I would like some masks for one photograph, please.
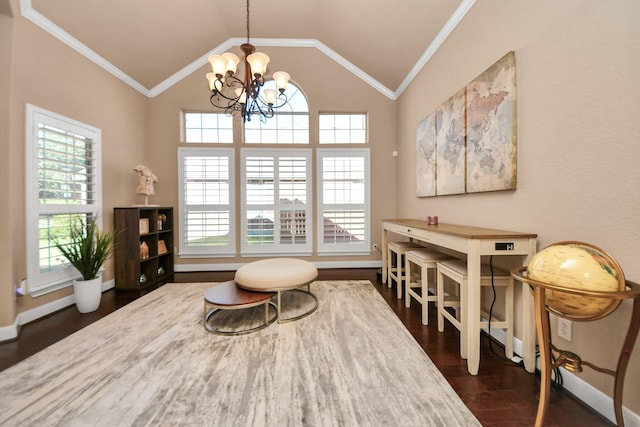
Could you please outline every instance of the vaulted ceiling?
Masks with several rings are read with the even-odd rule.
[[[175,82],[204,65],[209,54],[230,51],[241,57],[238,45],[246,40],[246,0],[178,0],[21,0],[21,13],[29,19],[148,96],[154,96]],[[319,49],[391,98],[397,97],[477,0],[254,0],[250,3],[250,39],[257,46],[311,46]]]

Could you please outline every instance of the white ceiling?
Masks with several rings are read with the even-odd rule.
[[[205,64],[208,54],[231,51],[241,56],[238,45],[246,41],[246,0],[107,0],[21,0],[21,14],[123,80],[147,96],[154,96]],[[392,99],[399,95],[477,0],[252,0],[250,7],[250,35],[252,44],[258,46],[309,46],[316,47]]]

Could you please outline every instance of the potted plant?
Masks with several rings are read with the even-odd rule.
[[[61,240],[54,238],[53,243],[62,254],[81,275],[82,279],[73,281],[76,306],[81,313],[88,313],[98,309],[101,298],[101,287],[102,281],[100,275],[101,268],[106,259],[112,254],[115,232],[101,232],[94,219],[88,222],[79,221],[75,224],[68,239]]]

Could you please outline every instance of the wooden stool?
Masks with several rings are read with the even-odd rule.
[[[221,335],[240,335],[256,331],[267,327],[277,319],[277,307],[270,300],[277,294],[274,292],[253,292],[244,290],[236,286],[235,281],[228,281],[217,285],[207,290],[204,297],[204,326],[207,331]],[[257,326],[238,330],[226,330],[221,327],[215,327],[210,322],[211,318],[217,313],[224,310],[235,310],[251,308],[260,305],[265,305],[264,323]],[[269,318],[269,307],[274,307],[274,315]]]
[[[435,273],[437,262],[440,261],[453,260],[453,258],[447,255],[437,251],[428,249],[413,249],[406,252],[405,269],[406,276],[405,293],[405,306],[409,309],[411,302],[411,296],[422,305],[422,325],[428,325],[428,302],[437,302],[437,291],[435,282],[430,283],[429,274],[429,269]],[[419,268],[416,275],[421,279],[413,281],[412,268],[413,264]],[[458,303],[450,301],[449,298],[445,298],[444,304],[448,306],[458,306]],[[414,288],[420,288],[422,292],[418,293]]]
[[[481,319],[468,319],[467,312],[467,304],[481,304],[481,301],[467,301],[468,274],[466,261],[445,261],[437,263],[438,331],[444,331],[444,317],[460,331],[460,354],[462,358],[467,358],[467,334],[480,334],[481,330],[489,327],[489,321],[482,318],[489,318],[489,313],[480,310],[481,314]],[[504,329],[506,334],[505,343],[505,354],[510,360],[513,356],[513,279],[508,272],[494,268],[492,277],[491,266],[482,263],[480,285],[500,287],[505,288],[505,311],[503,320],[491,320],[491,328]],[[445,276],[460,286],[460,315],[458,319],[444,309],[444,280]]]
[[[403,280],[405,280],[404,261],[405,255],[408,250],[421,248],[423,247],[412,242],[390,242],[387,246],[387,270],[388,274],[387,281],[388,288],[392,287],[391,279],[396,280],[397,290],[397,298],[402,299]],[[394,258],[396,266],[393,267]]]

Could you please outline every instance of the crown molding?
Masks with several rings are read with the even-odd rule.
[[[243,38],[230,38],[175,73],[151,89],[147,88],[74,37],[32,8],[31,0],[20,0],[20,7],[22,16],[70,47],[145,96],[151,98],[157,96],[206,64],[210,55],[223,53],[232,47],[238,46],[247,40]],[[315,39],[290,39],[266,38],[250,39],[255,46],[272,47],[315,48],[330,58],[370,86],[391,100],[397,100],[465,16],[477,0],[463,0],[458,7],[408,74],[395,92],[384,85],[348,60],[320,41]]]
[[[311,48],[315,48],[330,58],[378,91],[390,99],[395,100],[394,92],[379,82],[339,54],[318,40],[314,39],[286,39],[264,38],[250,39],[253,46],[268,47]],[[154,97],[186,77],[206,64],[210,55],[223,53],[232,47],[241,45],[246,42],[246,38],[230,38],[177,72],[150,90],[150,96]]]

